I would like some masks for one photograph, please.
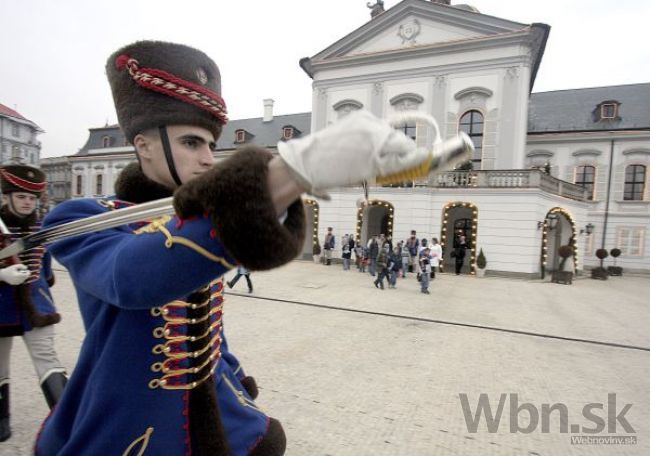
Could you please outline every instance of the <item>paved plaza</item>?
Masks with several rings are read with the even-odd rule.
[[[377,290],[368,274],[342,270],[340,265],[327,266],[298,261],[271,272],[252,274],[255,292],[248,296],[244,279],[228,295],[225,316],[230,347],[260,386],[259,405],[282,421],[288,437],[287,455],[540,455],[649,455],[650,451],[650,281],[647,277],[615,277],[603,282],[581,277],[570,286],[515,279],[441,275],[432,282],[430,295],[420,294],[414,275],[398,281],[397,290]],[[12,355],[12,439],[0,445],[0,455],[31,455],[33,441],[47,410],[22,341],[16,338]],[[84,335],[70,278],[59,269],[53,293],[65,320],[57,328],[57,348],[64,364],[72,371]],[[593,429],[597,423],[583,418],[583,406],[601,402],[605,409],[593,408],[592,413],[617,426],[616,437],[635,436],[636,445],[571,444],[571,436],[588,435],[582,429],[571,435],[572,423]],[[491,433],[483,416],[474,433],[469,431],[460,397],[466,397],[472,416],[483,392],[495,415],[501,398],[505,399],[501,419]],[[544,403],[567,409],[570,433],[561,433],[557,410],[551,414],[548,432],[543,432],[541,416],[537,426],[530,422],[527,409],[542,411]],[[514,400],[521,408],[514,423],[510,420]],[[592,437],[614,436],[606,428]],[[631,425],[635,434],[626,433],[622,422]],[[607,402],[616,394],[615,411]]]

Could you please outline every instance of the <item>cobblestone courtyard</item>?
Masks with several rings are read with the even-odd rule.
[[[646,277],[613,278],[604,282],[580,278],[571,286],[511,279],[440,275],[432,284],[431,295],[420,294],[413,275],[398,282],[397,290],[376,290],[369,275],[305,262],[296,262],[276,271],[252,274],[256,293],[248,296],[243,279],[227,299],[225,318],[230,347],[237,354],[248,373],[256,377],[261,390],[258,402],[267,412],[281,420],[289,437],[287,455],[650,455],[650,330],[650,280]],[[542,432],[541,422],[529,433],[510,433],[510,395],[505,402],[498,430],[489,433],[483,416],[475,433],[469,432],[459,396],[466,393],[473,414],[482,393],[487,394],[494,414],[502,394],[516,394],[519,404],[531,403],[541,412],[543,404],[565,404],[569,423],[593,428],[595,424],[582,417],[583,406],[590,403],[608,404],[608,394],[616,393],[616,415],[628,404],[632,404],[624,417],[636,433],[628,434],[618,422],[616,436],[636,436],[636,445],[571,445],[571,433],[560,433],[559,412],[552,413],[549,433]],[[12,438],[0,445],[0,455],[30,455],[33,441],[47,410],[23,344],[16,339],[12,356]],[[72,371],[83,335],[73,288],[65,271],[59,269],[53,293],[65,320],[57,328],[57,349],[65,365]],[[521,430],[529,426],[528,412],[521,410],[517,424]],[[595,409],[593,413],[608,421],[607,411]],[[598,437],[609,436],[606,429]]]

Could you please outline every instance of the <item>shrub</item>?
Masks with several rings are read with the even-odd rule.
[[[621,254],[622,253],[620,249],[616,248],[614,248],[610,250],[610,254],[614,259],[614,265],[616,265],[616,260]]]
[[[477,267],[480,269],[485,269],[487,264],[487,262],[484,254],[482,248],[481,248],[478,256],[476,262]]]
[[[602,270],[603,266],[603,260],[608,257],[608,253],[606,249],[601,248],[601,249],[596,250],[595,255],[596,253],[596,257],[600,259],[600,267]]]
[[[321,253],[321,248],[318,242],[317,242],[313,244],[312,253],[314,255],[320,255]]]

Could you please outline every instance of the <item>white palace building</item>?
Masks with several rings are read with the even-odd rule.
[[[570,244],[574,250],[572,266],[578,272],[600,264],[594,253],[599,248],[623,250],[617,264],[629,272],[650,272],[649,233],[650,205],[650,83],[536,93],[531,94],[551,27],[542,23],[522,24],[484,14],[467,5],[450,5],[448,1],[405,0],[385,12],[381,0],[373,6],[371,20],[313,56],[299,61],[304,72],[313,80],[312,113],[273,116],[273,100],[264,100],[264,117],[230,121],[218,143],[217,159],[226,157],[243,144],[252,143],[275,149],[277,142],[321,129],[355,109],[364,109],[386,119],[400,110],[422,110],[438,119],[442,136],[447,139],[465,130],[477,146],[470,169],[445,172],[398,187],[370,186],[367,202],[361,188],[347,188],[332,192],[331,202],[306,198],[312,237],[305,242],[304,256],[311,256],[312,244],[323,240],[327,227],[332,226],[339,241],[344,233],[355,233],[365,241],[371,234],[391,234],[394,240],[406,239],[414,229],[419,237],[441,239],[447,266],[453,234],[463,232],[472,244],[463,272],[473,274],[479,248],[485,253],[488,274],[504,274],[537,278],[558,267],[557,247]],[[69,194],[51,195],[53,200],[111,194],[117,173],[135,157],[117,126],[91,128],[87,143],[76,155],[41,160],[41,167],[65,177]],[[434,143],[434,131],[425,125],[408,124],[401,127],[423,147]]]

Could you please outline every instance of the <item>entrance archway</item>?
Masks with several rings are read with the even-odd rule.
[[[394,207],[391,203],[381,200],[371,200],[362,202],[359,206],[357,210],[356,239],[360,241],[362,245],[366,245],[368,241],[372,236],[382,234],[393,237],[393,221]]]
[[[461,272],[467,274],[475,274],[476,247],[476,243],[478,223],[478,209],[473,203],[456,201],[449,203],[443,208],[443,218],[441,230],[441,238],[440,243],[443,250],[443,257],[439,267],[442,272],[446,267],[449,273],[454,270],[455,260],[450,254],[454,249],[454,245],[460,235],[464,235],[469,246]]]
[[[314,246],[319,244],[318,237],[319,211],[319,204],[314,200],[306,198],[303,200],[305,211],[305,217],[306,221],[305,232],[306,233],[301,256],[305,259],[312,259]]]
[[[563,245],[568,245],[572,247],[573,251],[573,255],[574,273],[578,267],[577,244],[577,232],[575,220],[572,216],[566,209],[559,207],[555,207],[548,211],[544,219],[542,233],[541,268],[541,278],[543,279],[547,271],[551,272],[557,270],[561,260],[558,254],[558,249]]]

